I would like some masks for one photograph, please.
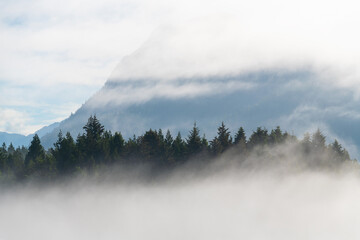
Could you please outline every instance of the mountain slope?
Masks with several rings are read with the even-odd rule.
[[[135,81],[115,82],[108,81],[102,89],[85,103],[77,112],[64,121],[52,132],[41,138],[45,146],[50,147],[57,138],[57,134],[60,129],[64,132],[69,131],[75,136],[80,133],[90,115],[95,114],[108,130],[121,131],[126,138],[132,137],[133,134],[140,134],[151,128],[170,129],[173,135],[180,131],[185,138],[189,130],[196,121],[201,131],[211,137],[215,135],[217,127],[223,120],[233,133],[241,126],[245,127],[248,135],[258,126],[273,128],[279,125],[283,128],[300,136],[307,131],[315,131],[319,126],[331,139],[338,138],[343,142],[353,155],[357,157],[357,149],[355,145],[360,144],[360,130],[350,126],[356,126],[358,119],[356,114],[359,108],[359,104],[352,100],[352,95],[348,92],[339,93],[337,89],[324,88],[316,84],[314,80],[315,76],[309,72],[303,71],[299,72],[286,72],[282,73],[266,72],[243,75],[193,79],[181,79],[185,84],[197,82],[202,82],[205,88],[208,81],[216,82],[221,91],[190,96],[186,95],[182,96],[170,97],[165,94],[154,95],[150,100],[136,100],[137,96],[142,97],[144,83],[139,84],[139,80]],[[122,103],[121,93],[130,89],[133,93],[135,101],[131,102],[126,101]],[[226,86],[233,81],[241,82],[246,87],[231,89]],[[182,85],[178,83],[177,87],[181,89]],[[147,86],[148,91],[152,86]],[[331,100],[328,96],[334,96]]]
[[[55,128],[59,127],[60,123],[56,122],[48,126],[46,126],[40,129],[33,134],[30,134],[26,136],[25,135],[9,133],[4,132],[0,132],[0,143],[4,143],[8,146],[11,142],[15,147],[20,146],[28,146],[30,143],[32,139],[35,134],[38,134],[39,137],[42,137],[54,131]]]

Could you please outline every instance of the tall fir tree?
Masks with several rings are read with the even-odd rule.
[[[123,157],[124,153],[124,146],[125,142],[121,132],[114,132],[116,133],[112,136],[110,144],[110,149],[112,158],[116,161],[120,161],[118,160]]]
[[[282,143],[285,139],[285,138],[279,126],[277,126],[275,130],[274,128],[271,132],[269,136],[269,143],[272,145]]]
[[[186,140],[186,144],[187,152],[188,156],[192,156],[197,154],[201,152],[202,148],[202,144],[200,135],[200,131],[198,127],[196,126],[196,122],[195,122],[193,127],[192,130],[190,130],[188,137]]]
[[[324,151],[326,147],[325,142],[326,144],[326,139],[322,132],[321,133],[320,129],[316,129],[318,130],[312,135],[312,148],[316,151]]]
[[[331,151],[332,149],[333,154],[333,158],[339,162],[342,162],[350,160],[350,158],[349,154],[346,149],[343,148],[339,142],[335,139],[333,143],[330,146]]]
[[[249,148],[252,149],[256,146],[263,146],[267,144],[268,142],[268,133],[267,129],[259,127],[258,127],[256,131],[252,133],[252,134],[249,139],[248,144]]]
[[[104,156],[103,145],[100,139],[103,137],[104,131],[104,127],[97,118],[95,114],[94,116],[90,116],[87,123],[83,128],[85,130],[85,134],[82,140],[83,140],[85,145],[84,144],[85,149],[83,149],[84,152],[82,153],[85,158],[84,159],[86,164],[89,169],[92,169],[98,165],[99,165],[102,159],[100,159]]]
[[[309,133],[305,133],[302,142],[301,140],[301,145],[305,154],[309,154],[311,152],[312,146],[311,137]]]
[[[5,143],[3,143],[2,147],[0,149],[0,176],[4,175],[5,171],[6,173],[7,167],[7,157],[8,153],[7,152]]]
[[[145,132],[145,134],[144,135],[140,137],[140,148],[141,158],[147,163],[155,164],[158,165],[162,165],[164,156],[163,151],[163,146],[162,138],[158,133],[158,132],[151,129],[149,131]]]
[[[86,136],[88,139],[92,139],[97,140],[101,137],[104,131],[104,127],[97,118],[95,114],[94,116],[90,116],[87,123],[83,128],[85,130]]]
[[[78,159],[76,147],[74,140],[69,132],[67,132],[65,139],[62,135],[62,134],[61,130],[59,133],[57,142],[54,145],[55,148],[51,150],[53,156],[54,156],[59,174],[69,174],[75,171],[76,167],[78,167],[78,163],[77,159]]]
[[[246,151],[246,143],[247,143],[245,131],[243,128],[244,127],[240,127],[236,134],[235,133],[234,144],[237,150],[241,153],[245,153]]]
[[[25,158],[25,167],[28,167],[30,163],[30,162],[34,162],[38,159],[45,159],[45,152],[40,140],[40,139],[36,133],[33,138],[29,147],[29,150]]]
[[[176,163],[180,163],[183,162],[184,159],[186,154],[186,147],[185,143],[182,138],[180,132],[178,132],[178,133],[172,144],[172,147],[174,159]]]
[[[164,143],[165,151],[165,158],[169,164],[174,164],[175,162],[173,148],[173,144],[174,140],[170,132],[170,130],[167,130],[165,137]]]
[[[218,142],[218,147],[219,149],[215,152],[219,153],[222,153],[228,149],[232,144],[232,138],[231,136],[228,128],[226,128],[224,122],[222,122],[220,126],[218,128],[216,140],[216,142]]]
[[[29,149],[28,153],[25,158],[25,174],[27,177],[31,177],[40,178],[49,177],[49,178],[55,175],[56,169],[55,162],[52,156],[46,156],[45,151],[43,147],[37,134],[36,133],[29,147]]]

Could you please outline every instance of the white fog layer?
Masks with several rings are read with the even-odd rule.
[[[360,235],[360,231],[357,224],[360,219],[360,178],[352,174],[329,173],[312,171],[278,175],[271,171],[224,171],[220,173],[192,179],[188,174],[185,178],[180,175],[161,182],[144,184],[138,183],[99,183],[80,181],[56,187],[27,187],[4,191],[0,198],[0,239],[8,240],[15,239],[77,239],[157,239],[278,239],[350,239],[357,239]]]

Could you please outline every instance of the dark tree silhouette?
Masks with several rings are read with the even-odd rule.
[[[251,149],[255,147],[256,146],[263,146],[267,144],[268,142],[268,131],[264,128],[258,127],[256,131],[250,136],[248,143],[249,148]]]
[[[35,134],[31,143],[29,147],[29,151],[25,159],[25,167],[28,167],[31,162],[35,162],[38,159],[45,159],[45,152],[40,140],[40,139],[37,134]]]
[[[187,139],[186,140],[187,155],[192,156],[197,154],[201,152],[202,148],[202,144],[200,136],[200,131],[198,127],[196,126],[196,122],[195,122],[193,127],[191,131],[190,131]]]
[[[229,130],[225,126],[224,122],[222,122],[220,126],[218,128],[217,134],[218,134],[211,143],[211,145],[215,154],[219,154],[222,153],[228,149],[232,144],[232,138],[231,138]]]
[[[185,163],[190,159],[195,158],[201,166],[215,159],[219,155],[232,148],[231,152],[240,162],[251,154],[251,150],[255,148],[257,154],[263,154],[262,150],[270,146],[280,145],[285,142],[294,143],[299,151],[314,162],[333,166],[351,161],[349,154],[336,139],[332,144],[326,145],[326,139],[319,129],[311,135],[307,133],[300,142],[295,136],[283,131],[278,126],[269,133],[265,128],[258,127],[247,141],[244,128],[240,127],[234,137],[234,143],[223,121],[217,130],[217,134],[209,144],[204,134],[201,139],[199,129],[195,123],[184,142],[179,131],[175,139],[171,135],[169,129],[164,136],[161,129],[155,130],[151,129],[138,137],[135,136],[125,141],[119,131],[113,134],[109,131],[105,131],[104,127],[95,116],[90,116],[84,128],[84,133],[77,136],[76,143],[69,132],[64,137],[60,131],[57,141],[52,149],[46,152],[42,146],[38,135],[34,136],[28,149],[24,147],[15,149],[11,143],[8,148],[4,143],[0,149],[0,182],[27,179],[43,179],[47,180],[75,173],[90,174],[95,174],[102,168],[112,168],[116,163],[120,166],[141,164],[145,163],[150,165],[152,170],[164,171]],[[328,162],[320,161],[324,156],[328,156]]]

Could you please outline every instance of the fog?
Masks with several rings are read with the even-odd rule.
[[[171,173],[150,177],[146,168],[123,171],[114,170],[110,173],[103,173],[102,177],[80,177],[60,183],[45,185],[39,185],[32,183],[2,189],[0,199],[0,239],[77,239],[231,239],[355,239],[360,235],[360,231],[356,224],[360,219],[360,180],[356,162],[335,166],[328,162],[326,167],[321,167],[327,156],[323,154],[317,164],[312,156],[306,159],[294,149],[294,145],[288,144],[280,147],[258,150],[250,154],[248,158],[241,160],[229,152],[210,164],[189,164]]]

